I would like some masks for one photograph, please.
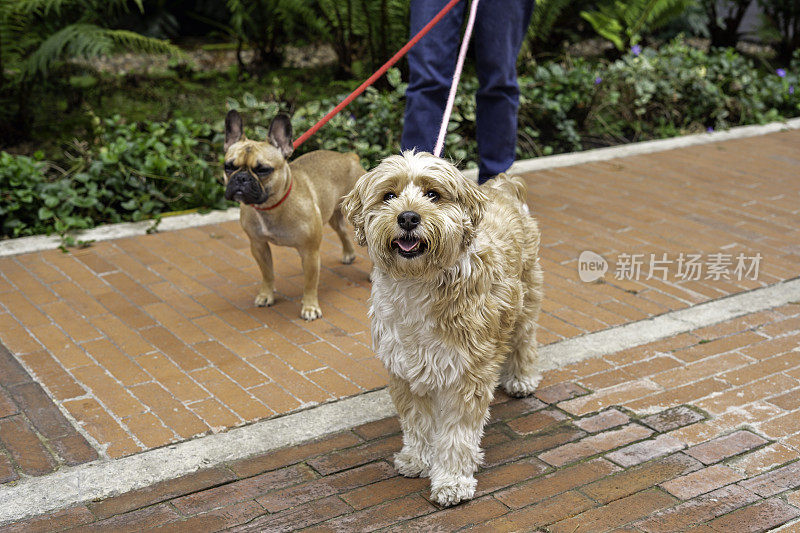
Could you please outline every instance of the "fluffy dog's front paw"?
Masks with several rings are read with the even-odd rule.
[[[541,374],[535,374],[522,378],[515,376],[513,376],[503,379],[503,386],[508,394],[513,397],[522,397],[530,395],[534,393],[542,378]]]
[[[424,477],[428,475],[429,467],[419,454],[404,448],[404,449],[394,455],[394,464],[396,469],[399,474],[405,477]]]
[[[313,305],[303,304],[301,311],[301,318],[307,321],[311,321],[321,317],[322,316],[322,312],[321,308],[317,305]]]
[[[445,507],[455,505],[463,501],[471,499],[474,495],[477,481],[474,477],[460,476],[454,476],[448,479],[432,482],[431,499],[440,505]]]
[[[271,306],[274,302],[274,297],[273,293],[260,292],[255,298],[254,303],[257,307]]]
[[[344,264],[352,264],[355,260],[356,257],[354,253],[350,253],[348,254],[344,254],[341,261]]]

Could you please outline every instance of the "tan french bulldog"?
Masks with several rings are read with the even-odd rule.
[[[303,155],[290,164],[287,160],[293,151],[291,122],[287,115],[280,114],[274,118],[270,126],[267,141],[256,141],[244,137],[242,116],[233,109],[226,115],[224,148],[226,153],[224,166],[225,194],[226,199],[241,202],[240,222],[250,241],[252,253],[261,270],[263,279],[255,301],[256,306],[268,306],[274,303],[274,276],[270,244],[293,247],[299,252],[302,262],[304,281],[301,315],[304,320],[313,320],[322,316],[317,294],[320,266],[320,247],[324,222],[328,222],[338,234],[343,246],[342,263],[349,264],[355,260],[354,248],[349,235],[349,229],[340,209],[342,197],[352,190],[354,183],[364,172],[356,154],[319,150]]]

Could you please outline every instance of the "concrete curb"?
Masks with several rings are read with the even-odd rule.
[[[654,317],[569,339],[543,347],[539,352],[543,369],[548,370],[585,359],[615,352],[662,339],[755,312],[772,308],[794,301],[800,301],[800,277],[790,280],[747,292],[732,295]]]
[[[205,214],[195,213],[163,217],[157,227],[157,231],[170,231],[205,225],[237,220],[239,216],[239,207],[235,207],[222,211],[213,211]],[[76,240],[91,241],[101,241],[134,236],[146,235],[148,229],[154,226],[154,219],[145,221],[104,225],[88,230],[76,232],[72,235]],[[0,241],[0,257],[53,249],[59,248],[62,239],[58,236],[49,236],[34,236]]]
[[[22,480],[15,486],[0,487],[0,526],[31,516],[42,514],[88,501],[102,499],[171,479],[205,468],[296,444],[378,419],[392,416],[395,412],[390,399],[384,391],[377,391],[316,407],[312,409],[188,441],[115,460],[103,460],[62,469],[50,475]]]
[[[512,166],[508,173],[518,174],[535,171],[658,152],[680,148],[768,134],[786,130],[800,129],[800,117],[781,122],[775,122],[764,125],[736,127],[730,130],[636,143],[575,153],[557,155],[519,161]],[[224,222],[238,219],[239,208],[235,207],[224,211],[216,211],[206,214],[193,214],[163,217],[157,231],[168,231]],[[153,220],[132,223],[124,223],[101,226],[93,229],[75,233],[73,237],[79,240],[90,241],[100,241],[147,234],[147,228],[153,227]],[[59,236],[34,236],[0,241],[0,257],[58,248],[62,244]],[[472,179],[477,179],[477,169],[471,169],[464,172],[465,176]]]
[[[267,420],[218,434],[203,437],[116,460],[102,460],[74,467],[64,468],[50,475],[21,480],[15,486],[0,486],[0,525],[75,505],[86,501],[102,499],[171,479],[223,463],[265,453],[394,415],[395,411],[387,391],[383,389],[323,405],[301,412]],[[543,370],[622,350],[748,314],[800,300],[800,277],[792,280],[661,315],[648,319],[566,340],[542,347],[540,353]]]

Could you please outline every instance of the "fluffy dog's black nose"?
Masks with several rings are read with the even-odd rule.
[[[399,226],[403,229],[407,231],[411,231],[419,225],[421,218],[419,214],[413,211],[406,211],[399,214],[397,219]]]

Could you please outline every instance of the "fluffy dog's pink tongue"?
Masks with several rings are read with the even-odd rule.
[[[419,240],[396,239],[394,242],[405,252],[409,252],[412,251],[419,246],[420,242]]]

